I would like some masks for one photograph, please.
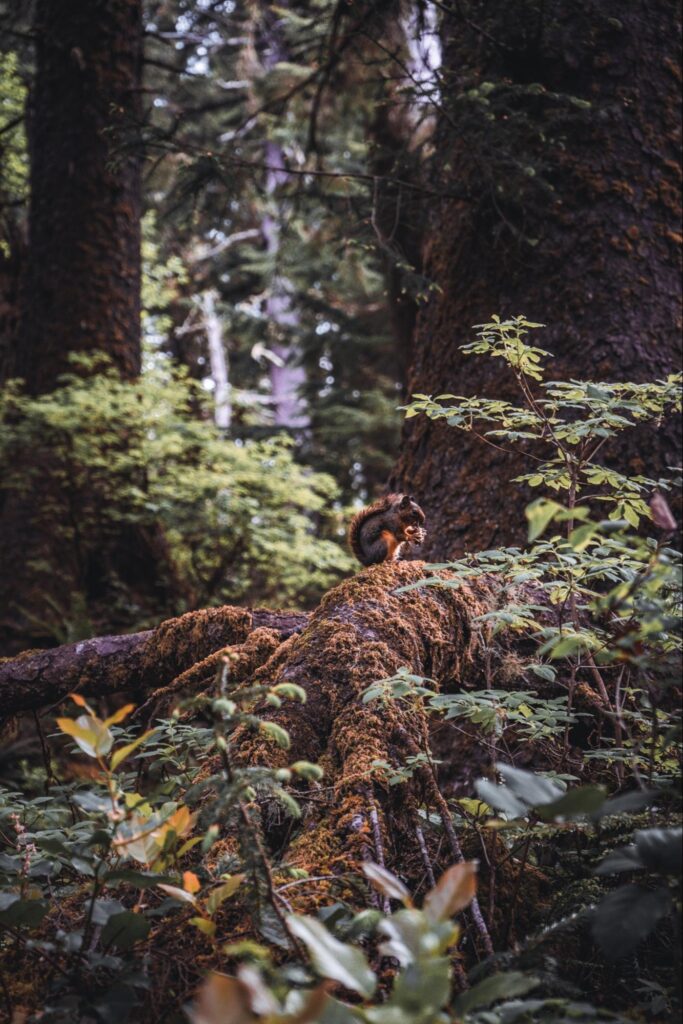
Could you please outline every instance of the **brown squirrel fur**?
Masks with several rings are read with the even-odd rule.
[[[348,534],[348,542],[354,554],[363,565],[370,565],[399,558],[404,544],[419,544],[425,539],[425,531],[421,525],[425,520],[424,512],[410,495],[398,494],[393,493],[379,499],[369,506],[359,511],[353,518],[350,524]]]

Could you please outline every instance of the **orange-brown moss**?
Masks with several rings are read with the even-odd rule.
[[[143,706],[138,710],[138,714],[153,714],[157,716],[168,714],[177,696],[183,691],[196,694],[213,683],[222,667],[226,667],[230,688],[235,687],[253,674],[272,654],[280,644],[280,636],[276,630],[261,627],[249,634],[244,642],[223,647],[193,665],[181,674],[168,685],[157,689]]]
[[[398,701],[362,701],[368,686],[406,666],[411,673],[432,678],[434,689],[456,689],[465,681],[475,682],[481,673],[483,635],[472,627],[473,619],[495,604],[495,588],[485,580],[477,588],[401,590],[428,575],[422,562],[385,563],[367,568],[327,593],[304,631],[281,645],[256,675],[257,681],[272,685],[289,681],[303,687],[308,699],[303,706],[287,702],[280,709],[260,708],[260,717],[276,721],[290,734],[291,750],[282,751],[261,735],[243,731],[235,737],[237,762],[281,766],[302,758],[325,762],[325,806],[317,800],[305,809],[304,823],[287,854],[317,876],[357,871],[362,860],[379,855],[368,817],[375,798],[382,840],[389,850],[399,846],[391,840],[394,833],[414,834],[416,801],[407,797],[409,788],[421,803],[425,798],[419,774],[401,787],[388,787],[375,762],[382,761],[398,766],[408,755],[428,750],[428,720],[418,704]],[[392,812],[384,818],[384,810],[391,802]]]

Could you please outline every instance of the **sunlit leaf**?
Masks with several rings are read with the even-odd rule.
[[[93,716],[83,715],[74,720],[67,718],[58,718],[56,722],[61,731],[71,736],[76,742],[80,749],[90,757],[100,757],[108,753],[113,744],[113,737],[102,721]]]
[[[156,728],[143,733],[132,742],[122,747],[118,748],[112,755],[110,763],[110,771],[115,771],[119,764],[143,743],[146,739],[157,731]]]
[[[245,874],[237,874],[227,879],[222,885],[211,891],[206,903],[208,912],[212,914],[218,909],[223,902],[231,897],[237,890],[244,880]]]
[[[105,719],[103,724],[106,728],[114,724],[118,724],[122,721],[134,710],[135,706],[134,704],[127,704]]]

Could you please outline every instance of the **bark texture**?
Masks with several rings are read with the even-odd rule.
[[[141,114],[142,13],[140,0],[38,0],[35,13],[36,77],[30,104],[30,256],[25,281],[21,342],[14,359],[14,373],[24,378],[33,394],[51,390],[67,366],[71,352],[104,352],[125,376],[134,376],[140,369],[140,252],[141,168],[139,152],[129,145]]]
[[[0,660],[0,717],[59,703],[69,692],[76,691],[95,697],[111,695],[125,690],[143,696],[156,688],[164,688],[164,695],[203,681],[218,669],[220,656],[230,647],[244,644],[254,632],[272,632],[281,640],[305,626],[308,616],[304,613],[275,611],[225,606],[191,613],[164,622],[158,628],[126,635],[98,637],[49,650],[29,651],[16,658]],[[194,669],[192,677],[185,674]]]
[[[444,14],[444,101],[436,147],[435,185],[462,197],[435,202],[425,253],[425,271],[438,287],[418,320],[407,393],[458,393],[517,398],[499,362],[461,354],[458,347],[473,338],[472,325],[489,319],[491,314],[522,315],[550,325],[537,340],[553,353],[551,379],[642,380],[658,378],[680,367],[680,53],[681,22],[679,6],[660,0],[650,5],[554,0],[546,4],[465,0]],[[484,446],[473,437],[418,417],[406,423],[401,455],[389,486],[415,494],[427,513],[429,534],[424,556],[437,558],[520,540],[527,495],[509,480],[528,467],[525,462]],[[677,461],[676,424],[657,430],[632,432],[613,456],[620,468],[655,476]]]

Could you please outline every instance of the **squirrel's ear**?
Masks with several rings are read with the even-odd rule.
[[[411,495],[404,495],[400,503],[400,508],[406,508],[410,506],[413,500]]]

